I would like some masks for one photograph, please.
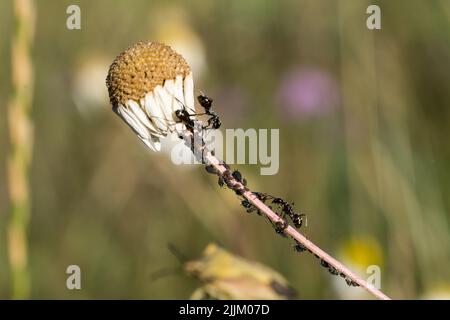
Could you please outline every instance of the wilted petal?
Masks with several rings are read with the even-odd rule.
[[[116,109],[118,111],[117,112],[122,118],[139,136],[143,138],[150,138],[150,134],[149,132],[141,122],[137,119],[136,115],[130,111],[125,107],[121,105]]]
[[[135,101],[131,100],[129,100],[127,104],[130,109],[136,116],[150,131],[155,133],[158,132],[157,128],[151,123],[149,118],[148,117],[141,108]]]
[[[151,119],[155,124],[157,128],[161,130],[162,132],[166,132],[167,130],[167,124],[159,103],[156,103],[152,93],[148,93],[145,97],[145,108],[146,112]]]
[[[170,99],[169,104],[169,106],[170,104],[173,112],[175,112],[177,110],[182,109],[182,104],[178,101],[177,100],[174,94],[174,93],[176,90],[175,81],[173,80],[166,80],[163,88],[166,92],[166,96]]]
[[[194,89],[192,73],[189,73],[184,80],[184,98],[186,106],[189,112],[195,113]]]
[[[175,84],[175,88],[174,95],[179,102],[184,105],[185,105],[184,96],[183,79],[180,75],[176,77]]]
[[[157,86],[154,90],[154,97],[157,103],[159,103],[160,107],[162,110],[164,114],[165,118],[169,123],[169,127],[171,127],[175,124],[174,113],[172,109],[172,99],[167,93],[161,86]]]

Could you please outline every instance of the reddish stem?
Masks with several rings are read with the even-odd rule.
[[[328,254],[312,242],[309,240],[296,229],[291,226],[289,226],[283,231],[288,235],[294,239],[303,246],[320,259],[326,262],[330,266],[336,269],[339,273],[365,289],[377,298],[383,300],[389,300],[391,299],[378,289],[365,281],[360,277],[351,271],[340,262]],[[244,197],[269,219],[275,224],[284,222],[282,218],[261,201],[249,190],[241,195]],[[226,168],[214,155],[203,146],[204,154],[207,163],[213,166],[221,176],[225,172]],[[239,185],[243,188],[245,187],[237,180],[233,179],[235,184]]]

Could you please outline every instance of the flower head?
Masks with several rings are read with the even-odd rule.
[[[202,282],[202,286],[194,292],[191,298],[196,299],[207,297],[218,299],[236,300],[261,299],[277,300],[284,299],[291,299],[296,296],[296,292],[291,287],[287,280],[280,274],[274,270],[257,262],[249,261],[233,254],[211,242],[205,249],[201,258],[194,260],[187,261],[184,266],[187,273],[193,275]]]
[[[378,278],[384,265],[384,256],[383,251],[378,241],[370,235],[362,234],[357,234],[343,241],[339,246],[337,253],[338,259],[357,273],[367,275],[367,281],[373,285],[382,284],[378,282],[382,278]],[[367,299],[370,297],[367,291],[366,291],[361,287],[348,290],[348,285],[338,277],[334,277],[333,285],[340,298],[347,299]]]
[[[190,114],[194,114],[194,98],[192,73],[189,66],[183,57],[166,45],[154,42],[146,43],[140,42],[125,50],[115,59],[110,67],[106,82],[108,88],[109,96],[113,109],[135,132],[138,136],[150,149],[158,152],[161,148],[160,138],[164,137],[171,132],[181,132],[186,128],[175,115],[175,111],[185,108]]]

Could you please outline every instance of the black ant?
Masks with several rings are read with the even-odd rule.
[[[234,170],[232,174],[231,174],[234,179],[242,185],[236,184],[234,185],[233,189],[236,193],[239,196],[243,195],[245,191],[248,191],[247,184],[247,180],[243,178],[242,179],[242,175],[238,170]]]
[[[235,180],[239,182],[245,187],[247,186],[247,181],[246,179],[242,177],[241,173],[237,170],[233,171],[232,175]]]
[[[284,232],[289,225],[287,221],[283,219],[281,219],[281,220],[274,223],[276,233],[284,236],[285,235]]]
[[[265,193],[261,192],[253,192],[254,195],[261,201],[265,203],[266,200],[273,198],[273,197]]]
[[[330,267],[329,263],[322,259],[320,261],[321,266],[328,269]]]
[[[242,180],[242,176],[240,172],[236,170],[235,169],[232,173],[232,175],[236,180],[240,182]]]
[[[307,249],[305,246],[300,243],[301,242],[296,241],[296,244],[294,246],[295,251],[300,252],[298,253],[306,251]]]
[[[320,262],[321,266],[325,268],[329,271],[330,274],[335,275],[339,275],[339,273],[337,269],[332,266],[327,262],[325,260],[321,259]],[[347,277],[346,280],[347,282]]]
[[[228,188],[234,191],[238,196],[242,196],[247,190],[244,185],[244,187],[243,187],[235,182],[234,180],[238,180],[242,185],[242,181],[239,181],[237,178],[241,177],[239,171],[233,171],[232,173],[228,166],[226,166],[227,169],[225,170],[221,176],[219,176],[219,180],[218,182],[219,186],[224,186],[222,185],[226,184]]]
[[[218,181],[218,183],[219,187],[223,187],[225,183],[223,176],[219,176]]]
[[[253,205],[246,199],[245,199],[241,201],[241,205],[245,208],[248,209],[253,207]]]
[[[206,168],[205,169],[208,173],[217,175],[219,176],[218,180],[218,184],[221,188],[222,187],[226,184],[228,187],[233,189],[234,190],[233,186],[234,186],[231,181],[232,174],[230,170],[228,169],[229,167],[227,164],[226,169],[221,176],[220,172],[212,165],[208,165],[204,167]]]
[[[221,122],[218,115],[214,112],[210,110],[212,106],[212,99],[202,93],[197,97],[197,98],[201,106],[205,109],[205,113],[196,113],[193,111],[189,113],[186,106],[178,99],[175,99],[181,104],[182,108],[175,111],[175,116],[186,126],[187,130],[193,133],[195,126],[195,121],[191,118],[200,115],[208,115],[209,117],[207,124],[201,127],[203,129],[217,129],[221,126]]]
[[[293,204],[288,203],[288,202],[281,198],[276,198],[272,200],[272,203],[277,204],[278,204],[282,211],[283,215],[288,215],[294,224],[296,228],[300,228],[302,226],[303,222],[303,217],[305,217],[305,214],[300,214],[294,211],[292,206]]]
[[[211,174],[217,174],[217,170],[211,165],[207,165],[205,168],[206,171]]]
[[[211,111],[213,99],[209,97],[202,93],[197,97],[197,99],[200,105],[205,109],[205,113],[195,113],[191,114],[187,111],[185,106],[179,101],[183,108],[175,111],[175,115],[184,123],[189,131],[193,132],[195,124],[191,117],[202,115],[206,115],[210,117],[209,118],[206,125],[201,127],[204,129],[218,129],[221,125],[221,121],[218,115],[213,111]]]
[[[338,273],[337,269],[331,266],[328,268],[328,270],[330,273],[330,274],[334,275],[338,275],[339,271]]]
[[[245,199],[241,201],[241,205],[245,208],[246,208],[246,212],[249,213],[250,213],[256,210],[256,207],[252,204],[246,199]]]
[[[294,212],[291,217],[291,219],[294,224],[296,228],[300,228],[303,224],[303,218],[304,216],[306,220],[306,216],[305,214],[301,214]]]
[[[259,192],[254,192],[254,195],[261,201],[265,203],[269,200],[271,200],[272,204],[276,204],[281,210],[280,216],[282,217],[288,215],[291,220],[296,228],[300,228],[303,224],[303,219],[306,218],[306,215],[295,212],[293,208],[293,203],[291,204],[285,200],[265,193]]]
[[[360,287],[359,286],[359,284],[349,278],[345,278],[345,280],[348,286]]]
[[[190,118],[194,115],[189,114],[184,105],[183,104],[183,108],[175,111],[175,115],[179,118],[190,132],[194,132],[195,122]]]
[[[200,95],[196,97],[198,101],[201,106],[205,109],[205,113],[203,114],[210,116],[209,120],[208,118],[207,126],[203,127],[203,129],[211,128],[212,129],[219,129],[221,125],[221,121],[218,115],[213,111],[211,111],[213,99],[205,95],[204,93],[200,92]]]
[[[210,110],[212,106],[213,99],[207,96],[202,92],[199,93],[201,94],[197,96],[197,99],[200,104],[205,110],[206,112],[210,112]]]

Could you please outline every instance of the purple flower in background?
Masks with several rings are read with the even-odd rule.
[[[218,109],[216,111],[220,112],[221,116],[225,122],[230,124],[234,124],[238,123],[240,118],[248,113],[250,106],[250,100],[248,95],[246,91],[236,86],[224,86],[218,90],[215,94],[214,99],[215,99],[214,103]]]
[[[303,118],[321,116],[331,112],[337,105],[339,101],[339,95],[337,85],[332,76],[326,71],[311,67],[304,67],[289,70],[282,78],[279,86],[277,90],[277,101],[281,106],[281,110],[286,117]]]

